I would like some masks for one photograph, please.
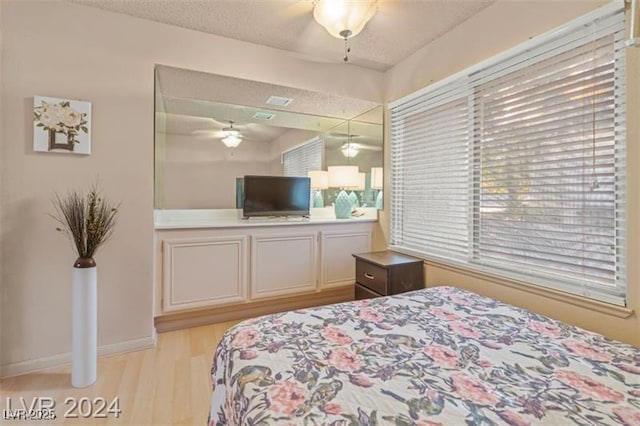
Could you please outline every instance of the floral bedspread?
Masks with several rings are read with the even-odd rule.
[[[482,425],[503,424],[606,425],[613,424],[640,425],[640,349],[548,318],[452,287],[437,287],[394,296],[301,310],[267,316],[243,322],[227,331],[217,349],[212,369],[213,389],[209,419],[209,425],[326,425]]]

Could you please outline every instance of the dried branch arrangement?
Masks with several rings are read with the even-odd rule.
[[[61,225],[55,229],[61,232],[72,241],[80,258],[92,258],[97,250],[111,237],[115,227],[119,204],[114,204],[104,199],[97,186],[93,185],[86,194],[74,191],[70,192],[64,197],[56,193],[52,201],[56,212],[49,215]]]

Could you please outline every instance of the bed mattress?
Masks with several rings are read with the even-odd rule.
[[[369,425],[546,424],[640,425],[640,349],[555,320],[453,287],[436,287],[399,295],[326,306],[266,316],[240,323],[227,331],[216,350],[211,372],[213,387],[209,417],[209,425]]]

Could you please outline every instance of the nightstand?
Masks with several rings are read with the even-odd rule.
[[[356,273],[355,296],[356,300],[396,294],[424,288],[423,261],[420,259],[390,251],[353,254],[356,262]]]

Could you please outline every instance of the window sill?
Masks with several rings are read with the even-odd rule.
[[[453,272],[463,274],[471,277],[478,278],[500,285],[539,296],[544,297],[608,315],[620,318],[628,318],[633,315],[634,310],[629,308],[606,303],[560,291],[533,285],[525,282],[505,278],[492,274],[488,273],[431,260],[424,259],[424,264],[428,266],[432,266]]]

